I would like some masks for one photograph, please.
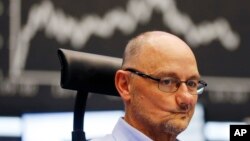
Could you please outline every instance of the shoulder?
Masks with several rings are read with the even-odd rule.
[[[98,138],[89,139],[88,141],[115,141],[114,137],[111,135],[106,135],[106,136]]]

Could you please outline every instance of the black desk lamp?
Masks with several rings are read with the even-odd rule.
[[[66,89],[75,90],[77,91],[74,110],[74,116],[72,136],[72,141],[86,141],[85,132],[84,134],[83,128],[85,108],[88,95],[89,92],[98,93],[108,95],[119,96],[115,88],[114,83],[114,76],[116,71],[120,68],[122,60],[119,58],[105,56],[69,50],[63,49],[58,49],[58,55],[61,65],[61,79],[60,83],[62,88]]]

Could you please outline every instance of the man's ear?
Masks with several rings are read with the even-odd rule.
[[[118,70],[115,75],[115,84],[116,88],[120,95],[123,100],[126,101],[130,100],[130,94],[129,90],[130,92],[129,83],[129,76],[128,72],[122,70]]]

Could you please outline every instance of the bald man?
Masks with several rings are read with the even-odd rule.
[[[123,61],[121,69],[116,72],[115,79],[115,85],[125,105],[125,116],[119,119],[111,134],[101,138],[95,139],[92,141],[177,141],[176,136],[186,129],[193,115],[195,106],[197,102],[198,95],[202,94],[206,85],[207,85],[204,81],[200,80],[200,76],[194,54],[188,45],[178,37],[168,33],[160,31],[152,31],[150,32],[143,33],[131,40],[127,45],[124,52]]]

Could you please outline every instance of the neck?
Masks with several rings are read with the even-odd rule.
[[[154,141],[176,141],[176,138],[178,136],[170,133],[165,132],[155,128],[156,127],[144,128],[143,128],[137,124],[135,123],[137,122],[133,122],[133,120],[126,116],[125,115],[124,119],[126,122],[141,132],[145,135],[152,139]]]

